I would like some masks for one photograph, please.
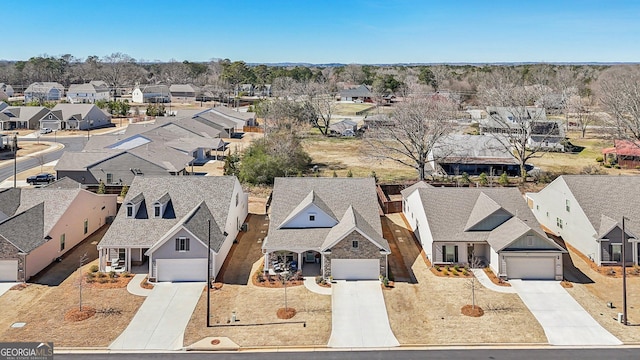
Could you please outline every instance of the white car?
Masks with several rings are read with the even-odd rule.
[[[48,128],[42,128],[40,131],[41,134],[47,134],[52,132],[52,129]]]

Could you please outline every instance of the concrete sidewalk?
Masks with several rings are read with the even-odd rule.
[[[153,289],[146,289],[141,287],[141,282],[146,278],[147,274],[135,274],[134,276],[127,285],[127,291],[134,295],[146,297],[152,293]]]
[[[314,276],[306,276],[308,277],[304,277],[304,285],[309,291],[322,295],[331,295],[332,291],[331,287],[324,287],[317,284]]]
[[[114,342],[109,346],[109,350],[178,350],[183,348],[184,331],[191,317],[206,283],[157,283],[128,326]]]
[[[517,293],[513,287],[501,286],[494,284],[484,271],[483,269],[470,269],[478,281],[486,288],[493,291],[503,293]]]
[[[620,345],[623,343],[605,329],[583,309],[571,295],[556,281],[540,281],[510,280],[512,286],[543,328],[549,344],[567,346],[603,346]]]
[[[380,282],[376,280],[370,281],[338,281],[332,284],[332,330],[328,346],[344,348],[379,348],[396,347],[400,345],[391,330]]]
[[[16,282],[0,282],[0,296],[1,296],[8,291],[14,286],[20,283]]]

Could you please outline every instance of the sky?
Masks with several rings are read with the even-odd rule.
[[[117,52],[125,53],[139,61],[171,60],[206,61],[213,59],[241,60],[250,63],[277,63],[281,62],[382,64],[399,63],[485,63],[508,62],[640,62],[640,1],[632,0],[317,0],[280,1],[276,0],[127,0],[94,1],[90,0],[6,0],[2,7],[4,29],[14,29],[1,38],[0,60],[26,60],[33,56],[70,54],[80,59],[94,54],[100,57]]]

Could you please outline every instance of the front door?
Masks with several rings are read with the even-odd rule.
[[[474,247],[473,245],[469,245],[467,248],[468,261],[466,261],[470,264],[473,264],[474,252]]]

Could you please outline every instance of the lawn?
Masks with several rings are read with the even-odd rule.
[[[375,108],[375,105],[366,103],[338,103],[334,111],[335,115],[346,115],[355,116],[358,112],[370,109]]]
[[[144,298],[129,294],[125,288],[103,289],[87,286],[83,287],[83,305],[95,308],[99,313],[93,317],[83,321],[75,322],[64,320],[65,313],[69,310],[78,307],[79,300],[78,279],[79,273],[75,272],[60,285],[55,287],[31,284],[22,290],[10,290],[0,298],[0,341],[53,341],[56,346],[63,347],[106,347],[124,330],[144,300]],[[26,322],[24,328],[11,328],[10,325],[16,322]],[[86,272],[91,265],[97,264],[97,260],[84,266],[82,271]]]

